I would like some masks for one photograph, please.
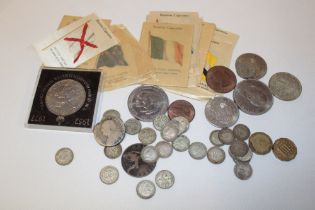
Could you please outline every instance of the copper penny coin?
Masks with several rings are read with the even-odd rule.
[[[260,132],[255,132],[257,133],[253,133],[249,138],[249,146],[253,152],[257,154],[262,155],[269,153],[271,151],[273,143],[271,139],[266,133]]]
[[[195,110],[192,104],[189,102],[185,100],[176,100],[169,105],[168,111],[168,115],[170,119],[180,116],[184,117],[190,122],[192,121],[195,115]]]
[[[219,93],[225,93],[229,92],[235,88],[237,82],[235,74],[228,68],[224,66],[215,66],[211,68],[210,68],[208,72],[207,71],[206,81],[208,86],[213,90]]]
[[[249,80],[244,80],[238,83],[235,89],[234,88],[233,97],[235,102],[240,109],[244,112],[251,115],[260,115],[266,112],[272,107],[273,103],[273,97],[269,88],[263,83],[257,80],[247,79]]]
[[[238,57],[235,64],[237,74],[241,77],[245,79],[259,79],[263,77],[266,74],[267,70],[267,65],[264,59],[258,55],[251,53],[245,53]]]
[[[291,139],[283,138],[279,138],[281,139],[277,139],[274,144],[272,149],[275,156],[279,159],[283,161],[289,161],[295,158],[297,154],[297,148],[293,141],[289,140]]]
[[[141,158],[141,153],[142,149],[146,146],[143,144],[134,144],[130,146],[124,151],[121,161],[122,166],[126,173],[134,177],[143,177],[149,175],[154,169],[156,165],[156,162],[152,163],[148,163],[144,162]]]

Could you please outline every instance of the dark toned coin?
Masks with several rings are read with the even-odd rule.
[[[208,86],[213,90],[219,93],[225,93],[229,92],[235,88],[237,82],[235,74],[228,68],[224,66],[215,66],[211,68],[210,68],[208,72],[207,71],[206,81]]]
[[[239,140],[245,140],[249,138],[250,134],[250,130],[246,125],[242,124],[238,124],[234,126],[233,131],[234,137]]]
[[[289,161],[295,158],[297,154],[297,148],[293,141],[289,140],[291,139],[283,138],[279,138],[281,139],[277,139],[274,144],[272,149],[275,156],[279,159],[283,161]]]
[[[249,80],[244,80],[238,83],[233,93],[233,97],[235,102],[240,109],[244,112],[251,115],[258,115],[262,114],[266,112],[272,107],[273,103],[273,97],[268,87],[263,83],[257,80],[247,79]]]
[[[130,146],[124,151],[121,161],[122,165],[122,166],[126,173],[134,177],[143,177],[149,175],[154,169],[156,165],[156,161],[155,163],[148,163],[144,162],[141,158],[141,152],[145,145],[141,144],[134,144]]]
[[[249,146],[253,152],[257,154],[262,155],[269,153],[271,151],[273,143],[271,139],[266,133],[260,132],[255,132],[257,133],[253,133],[249,138]]]
[[[233,156],[237,157],[241,157],[245,156],[248,152],[249,148],[247,144],[244,141],[238,140],[234,141],[233,141],[229,148],[231,153],[233,154]]]
[[[246,79],[259,79],[263,77],[266,74],[267,70],[267,65],[264,59],[258,55],[251,53],[245,53],[238,57],[235,64],[236,70],[238,75],[243,78]]]
[[[221,142],[227,145],[233,144],[231,143],[233,142],[235,138],[233,132],[230,128],[222,128],[218,133],[218,137],[220,141]]]
[[[195,110],[192,104],[189,102],[185,100],[177,100],[173,102],[172,102],[169,107],[168,110],[168,115],[170,119],[172,119],[179,116],[185,117],[190,123],[192,121],[195,115]]]

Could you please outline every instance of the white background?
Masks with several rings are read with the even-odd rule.
[[[0,77],[1,115],[0,126],[1,130],[0,143],[0,209],[194,209],[314,209],[315,173],[314,104],[315,54],[315,31],[314,18],[315,0],[283,0],[275,1],[269,0],[211,1],[165,0],[153,1],[143,0],[121,1],[98,0],[90,1],[77,0],[49,1],[38,0],[20,1],[0,0]],[[272,109],[262,116],[249,116],[241,112],[239,122],[248,125],[253,132],[260,131],[268,133],[274,140],[280,137],[287,137],[295,141],[299,152],[295,160],[281,163],[272,153],[264,156],[255,155],[251,163],[254,171],[250,181],[241,181],[235,177],[233,172],[234,162],[228,157],[222,165],[211,165],[206,158],[198,161],[191,158],[188,153],[174,152],[170,158],[159,161],[154,172],[145,178],[152,180],[157,172],[162,169],[169,169],[175,174],[176,182],[172,189],[166,190],[157,189],[155,196],[149,200],[142,200],[136,195],[135,188],[140,179],[131,177],[124,172],[118,159],[113,161],[105,158],[102,148],[93,140],[93,134],[28,129],[24,127],[39,68],[41,62],[30,45],[54,32],[63,15],[86,15],[95,11],[100,17],[112,19],[114,24],[123,23],[139,39],[143,20],[150,10],[197,11],[206,21],[215,23],[222,28],[240,34],[240,39],[234,51],[231,67],[233,71],[236,57],[245,52],[254,52],[264,57],[268,65],[268,72],[262,80],[267,83],[272,74],[281,71],[286,71],[298,76],[303,86],[303,93],[296,101],[286,102],[275,99]],[[205,102],[201,102],[187,99],[195,105],[196,115],[187,134],[192,141],[202,141],[209,149],[211,145],[208,139],[209,133],[215,128],[208,123],[204,115]],[[135,86],[104,93],[99,109],[98,120],[105,109],[115,108],[121,112],[124,121],[131,117],[127,107],[127,97]],[[99,172],[102,167],[109,164],[116,166],[121,174],[117,184],[109,186],[102,184],[99,179]],[[62,167],[55,163],[54,156],[58,149],[65,146],[72,148],[76,157],[70,166]],[[136,136],[127,136],[122,144],[123,148],[138,141]],[[183,98],[168,93],[170,101]],[[147,122],[143,127],[153,126]]]

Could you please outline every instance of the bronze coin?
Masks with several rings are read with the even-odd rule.
[[[279,159],[283,161],[289,161],[295,158],[297,154],[297,148],[293,141],[289,140],[291,139],[283,138],[279,138],[281,139],[277,139],[274,144],[272,149],[275,156]]]
[[[261,57],[255,54],[251,53],[245,53],[238,57],[235,64],[237,74],[241,77],[245,79],[259,79],[263,77],[266,74],[267,70],[267,65],[264,59]]]
[[[269,88],[263,83],[257,80],[247,79],[249,80],[244,80],[238,83],[233,93],[233,97],[235,102],[240,109],[244,112],[251,115],[258,115],[262,114],[266,112],[272,107],[273,103],[273,97]]]
[[[168,110],[168,115],[170,119],[172,119],[179,116],[185,117],[190,123],[192,121],[195,115],[195,110],[192,104],[189,102],[185,100],[177,100],[173,102],[172,102],[169,107]]]
[[[128,147],[124,152],[122,156],[121,162],[122,166],[126,173],[134,177],[143,177],[149,175],[154,169],[156,165],[156,162],[152,163],[148,163],[144,162],[141,158],[141,153],[142,149],[146,146],[142,144],[137,143],[139,144],[134,144]]]
[[[211,68],[210,68],[208,72],[206,77],[207,85],[213,90],[219,93],[225,93],[229,92],[235,88],[237,82],[235,74],[228,68],[224,66],[215,66]]]
[[[262,155],[269,153],[271,151],[272,147],[273,144],[271,139],[266,133],[260,132],[255,132],[257,133],[253,133],[249,138],[249,146],[253,152],[257,154]]]

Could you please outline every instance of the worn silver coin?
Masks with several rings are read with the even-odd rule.
[[[158,130],[159,131],[160,131],[165,127],[166,123],[170,120],[168,116],[163,114],[164,115],[159,115],[154,118],[153,123],[154,128]]]
[[[224,143],[220,141],[218,134],[220,130],[213,130],[210,134],[209,139],[211,143],[215,146],[220,146],[224,145]]]
[[[104,148],[104,152],[105,156],[111,159],[114,159],[119,157],[122,153],[122,146],[119,144],[118,144],[114,146],[105,146]]]
[[[194,143],[190,144],[188,151],[191,157],[198,160],[203,159],[207,154],[207,149],[205,145],[203,143],[199,142],[192,142]]]
[[[134,135],[139,133],[141,129],[142,128],[141,123],[140,121],[134,118],[130,118],[132,119],[129,119],[124,123],[126,131],[127,134]]]
[[[155,192],[156,192],[156,188],[153,182],[149,180],[142,180],[137,184],[136,191],[138,196],[143,199],[148,199],[154,196]]]
[[[250,134],[250,130],[246,125],[242,124],[238,124],[234,126],[233,131],[234,137],[239,140],[245,140],[249,138]]]
[[[155,147],[159,157],[162,158],[166,158],[170,157],[173,152],[173,148],[171,144],[165,141],[162,141],[158,142],[155,146]]]
[[[238,75],[243,78],[246,79],[259,79],[263,77],[266,74],[267,70],[267,65],[264,59],[260,56],[256,54],[250,53],[245,53],[238,57],[235,64],[236,70]]]
[[[71,149],[69,148],[62,148],[58,150],[55,155],[55,159],[56,163],[63,166],[67,165],[71,163],[74,157],[74,155]]]
[[[233,143],[231,142],[233,142],[235,138],[233,132],[230,128],[221,128],[223,129],[219,130],[218,135],[219,140],[223,143],[229,145]]]
[[[155,141],[157,136],[155,130],[151,128],[147,127],[142,129],[141,129],[138,135],[139,141],[142,143],[146,145],[151,144]]]
[[[281,100],[287,101],[291,101],[297,99],[300,95],[302,91],[302,86],[299,80],[293,75],[289,73],[285,72],[280,72],[275,74],[270,78],[269,83],[269,87],[271,91],[274,96]]]
[[[133,90],[129,96],[128,101],[128,107],[130,112],[135,118],[140,120],[143,121],[152,122],[155,117],[162,114],[165,114],[169,105],[169,101],[167,96],[165,92],[160,88],[156,86],[144,85]]]
[[[149,145],[147,146],[146,146],[142,149],[141,154],[141,158],[144,162],[149,163],[154,163],[158,160],[159,156],[159,155],[155,147],[150,145]]]
[[[248,163],[236,163],[234,168],[234,172],[236,176],[237,177],[242,180],[246,180],[250,178],[251,177],[253,172],[252,169],[251,165]]]
[[[189,127],[189,122],[185,117],[179,116],[174,118],[170,121],[173,121],[178,122],[178,126],[179,134],[177,135],[180,135],[187,131]]]
[[[110,110],[105,111],[102,118],[104,119],[108,117],[115,117],[120,119],[120,117],[121,119],[120,114],[117,110],[113,109],[108,109]]]
[[[253,156],[253,153],[250,148],[248,151],[244,156],[240,157],[235,157],[235,161],[246,163],[250,162]]]
[[[211,147],[207,152],[207,157],[210,162],[215,164],[219,164],[223,162],[225,159],[225,154],[224,150],[219,147],[215,146],[216,147]]]
[[[187,151],[190,145],[190,141],[188,137],[184,135],[180,135],[182,136],[177,137],[172,143],[173,148],[177,151],[182,152],[186,151],[186,149]]]
[[[167,189],[171,188],[174,184],[175,182],[175,178],[172,172],[171,172],[167,170],[162,170],[158,172],[155,177],[155,182],[158,187],[162,189]]]
[[[238,140],[234,141],[233,141],[229,148],[231,152],[234,155],[232,156],[238,157],[242,157],[247,154],[247,153],[249,149],[249,147],[244,141]]]
[[[100,175],[100,180],[105,184],[109,185],[114,183],[118,180],[119,176],[119,173],[116,167],[112,166],[105,166],[105,167],[101,169],[100,173],[99,177]]]
[[[178,136],[179,135],[179,131],[178,126],[174,125],[175,124],[170,124],[168,123],[161,131],[161,137],[166,141],[171,142],[175,140]]]
[[[225,97],[221,97],[216,97],[212,99],[211,100],[210,98],[205,107],[205,115],[208,121],[213,125],[220,128],[226,127],[230,127],[236,123],[239,117],[239,111],[236,104],[231,100]]]

